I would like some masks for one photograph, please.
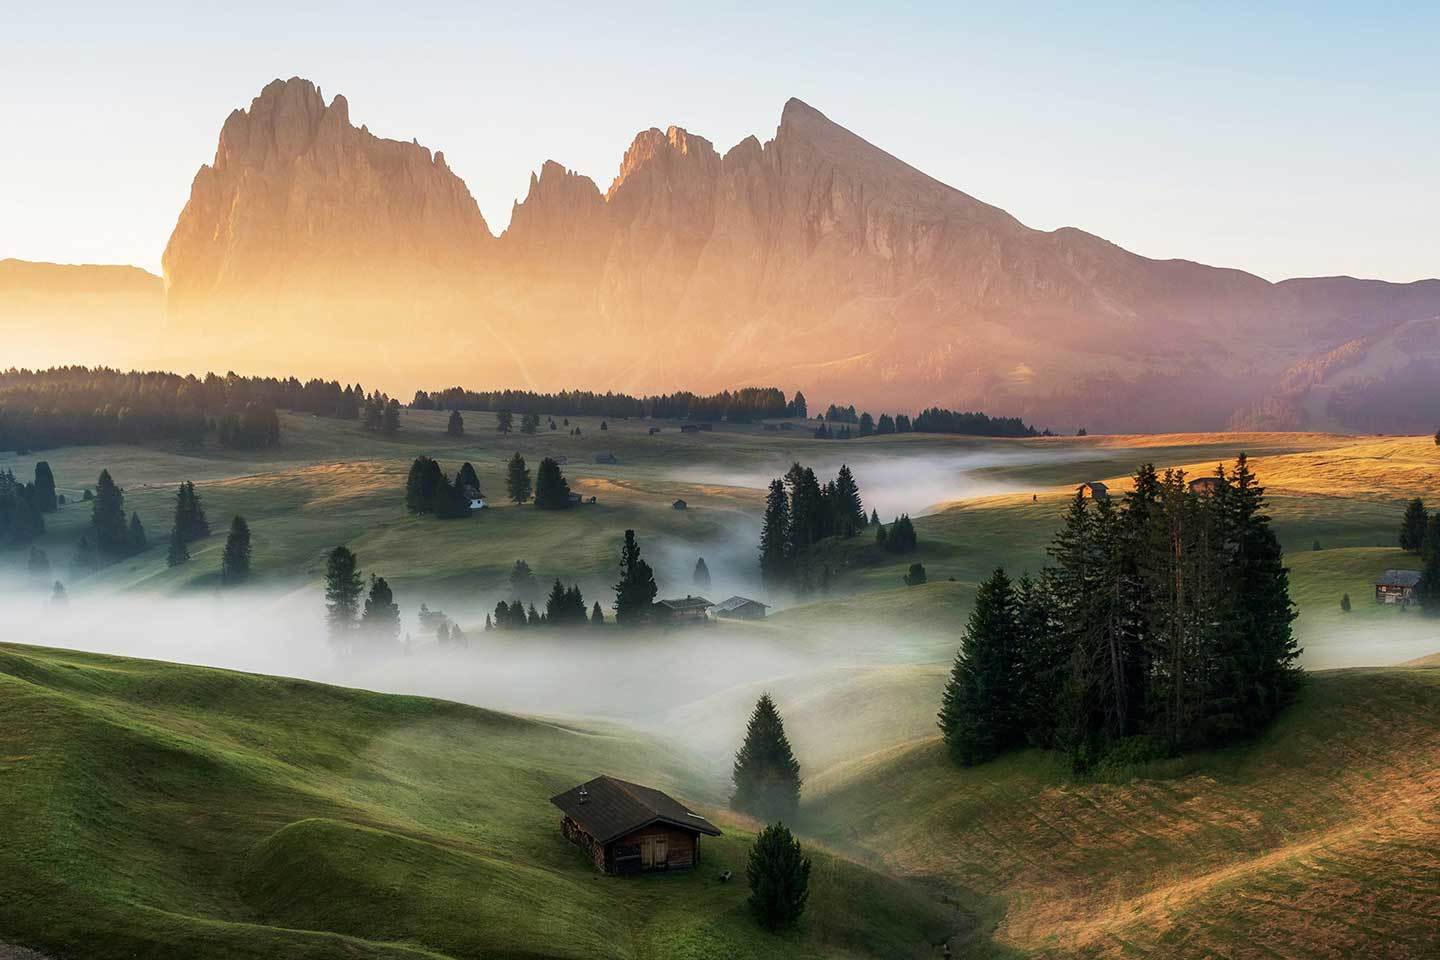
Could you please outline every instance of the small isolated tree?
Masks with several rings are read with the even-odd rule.
[[[400,430],[400,405],[398,400],[393,398],[388,401],[384,409],[381,430],[384,435],[394,437]]]
[[[130,548],[130,535],[124,510],[124,492],[113,480],[107,468],[102,470],[97,481],[96,492],[92,506],[92,524],[95,546],[101,554],[113,557],[126,555]]]
[[[590,622],[592,626],[603,626],[605,622],[604,615],[599,601],[595,601],[590,616]]]
[[[703,557],[698,558],[694,569],[693,578],[693,583],[696,589],[700,591],[706,591],[710,589],[712,582],[709,570]]]
[[[464,421],[459,409],[452,409],[449,415],[446,430],[447,435],[453,437],[459,437],[464,435]]]
[[[132,512],[128,529],[127,539],[130,551],[137,553],[145,550],[148,545],[148,538],[146,534],[138,512]]]
[[[173,525],[187,544],[209,536],[211,531],[200,497],[195,490],[193,482],[185,481],[178,486]]]
[[[178,527],[172,528],[166,558],[167,566],[174,567],[186,562],[190,559],[188,547],[180,529]]]
[[[54,476],[48,461],[37,461],[34,470],[34,506],[42,512],[47,513],[54,513],[58,508],[58,499],[56,493]]]
[[[1416,498],[1409,501],[1399,530],[1399,544],[1402,549],[1412,552],[1420,553],[1425,540],[1428,517],[1423,500]]]
[[[783,823],[775,823],[762,830],[751,845],[746,871],[751,892],[749,906],[758,923],[772,931],[792,926],[802,914],[808,899],[808,885],[812,864],[804,855],[800,843]]]
[[[223,583],[227,585],[237,585],[248,579],[251,571],[251,536],[248,524],[242,516],[236,515],[233,519],[222,556],[221,574]]]
[[[57,606],[65,606],[68,602],[68,595],[62,581],[56,580],[53,585],[51,597],[52,603]]]
[[[347,639],[354,628],[363,590],[363,582],[355,554],[343,545],[333,549],[327,557],[325,584],[325,593],[327,605],[327,622],[332,638],[338,640]]]
[[[398,640],[400,631],[400,614],[398,605],[394,601],[393,593],[385,578],[371,574],[369,594],[365,601],[361,622],[361,628],[370,640],[377,645],[392,645]]]
[[[1352,608],[1351,600],[1348,592],[1342,594],[1340,605],[1341,610],[1346,613],[1351,612]]]
[[[915,586],[927,583],[927,575],[923,563],[915,562],[910,565],[908,573],[903,578],[903,582],[908,586]]]
[[[732,771],[734,790],[731,800],[732,808],[766,820],[776,820],[794,816],[797,810],[803,781],[800,775],[800,768],[784,730],[783,720],[768,693],[762,693],[748,721],[745,739],[736,756]]]
[[[517,504],[522,504],[528,501],[532,494],[532,485],[530,475],[525,460],[517,450],[508,463],[506,484],[507,494],[510,500]]]
[[[497,411],[497,432],[504,434],[509,434],[513,428],[513,416],[511,412],[507,410]]]
[[[540,509],[552,510],[565,509],[570,506],[570,490],[558,463],[553,458],[545,457],[541,462],[537,471],[535,486],[535,506]]]
[[[624,626],[638,625],[649,621],[658,590],[651,567],[641,558],[640,549],[633,529],[625,531],[621,562],[621,577],[615,587],[616,599],[614,605],[617,623]]]
[[[532,570],[524,559],[515,561],[508,578],[511,597],[520,600],[529,600],[538,595],[539,588],[537,580]]]

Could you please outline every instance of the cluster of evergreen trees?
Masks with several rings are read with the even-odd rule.
[[[0,471],[0,546],[25,546],[43,534],[45,529],[45,514],[56,512],[60,500],[56,495],[54,477],[48,462],[40,461],[35,465],[33,481],[20,482],[10,470]]]
[[[804,567],[805,551],[814,544],[829,536],[853,537],[868,525],[858,486],[848,465],[842,465],[835,480],[820,485],[813,469],[795,462],[785,476],[773,479],[769,488],[759,544],[759,559],[762,577],[766,585],[774,587],[796,580]]]
[[[123,489],[115,483],[107,468],[101,470],[91,501],[92,511],[90,530],[79,541],[74,565],[81,570],[89,570],[142,551],[148,546],[148,539],[138,512],[126,514]]]
[[[927,409],[912,420],[906,414],[881,414],[877,421],[869,412],[857,412],[855,406],[838,406],[831,403],[813,434],[818,439],[849,439],[853,436],[863,437],[915,432],[1002,437],[1050,436],[1050,431],[1040,432],[1018,418],[993,418],[981,412],[956,412],[937,407]],[[838,431],[830,424],[843,424]],[[848,428],[852,425],[856,428],[853,432]]]
[[[1000,568],[980,588],[943,699],[938,721],[954,759],[963,764],[978,763],[1023,744],[1067,750],[1077,771],[1087,769],[1115,750],[1164,752],[1217,743],[1259,731],[1294,694],[1301,678],[1291,626],[1294,614],[1282,552],[1264,510],[1264,493],[1242,455],[1230,475],[1221,470],[1219,486],[1210,494],[1190,493],[1181,472],[1142,467],[1121,507],[1077,495],[1051,548],[1052,564],[1037,577],[1014,581]]]
[[[1440,509],[1432,514],[1428,514],[1423,500],[1416,498],[1409,502],[1401,524],[1399,544],[1403,549],[1420,555],[1422,562],[1421,580],[1416,587],[1416,597],[1425,613],[1432,616],[1440,616]]]
[[[382,650],[396,645],[400,635],[400,608],[386,579],[372,574],[369,579],[369,590],[367,595],[357,555],[342,545],[334,548],[327,557],[325,581],[327,624],[332,642],[344,652],[364,650]]]
[[[364,431],[390,437],[397,435],[400,429],[400,403],[377,390],[360,402],[359,418]]]
[[[900,514],[888,528],[878,522],[878,514],[872,521],[876,527],[876,544],[887,552],[899,555],[903,555],[915,552],[918,548],[918,539],[912,521],[907,514]]]
[[[470,516],[470,499],[482,496],[478,476],[470,462],[463,463],[453,482],[437,462],[428,456],[421,455],[413,461],[407,476],[405,498],[407,511],[418,514],[432,514],[440,519],[453,519]]]
[[[418,618],[421,629],[433,635],[440,646],[458,647],[463,648],[468,646],[468,637],[460,626],[440,610],[432,610],[422,601],[418,611]]]
[[[471,410],[557,416],[595,416],[744,422],[771,417],[807,417],[808,411],[804,396],[798,392],[789,402],[778,388],[750,387],[708,395],[699,395],[689,392],[647,396],[579,391],[544,393],[517,390],[476,391],[454,387],[437,391],[417,391],[410,405],[416,409]]]
[[[493,616],[487,614],[485,629],[507,629],[536,626],[569,627],[589,625],[602,625],[606,622],[598,601],[588,613],[582,593],[578,585],[573,584],[567,587],[557,578],[546,600],[544,612],[538,611],[533,603],[529,604],[528,611],[524,602],[518,598],[507,604],[504,600],[497,603]]]
[[[173,567],[190,560],[189,545],[210,535],[211,529],[200,497],[191,481],[183,481],[178,487],[166,563]]]
[[[302,384],[297,378],[280,379],[209,374],[200,377],[161,372],[122,372],[111,369],[73,366],[34,371],[13,369],[0,372],[0,449],[40,449],[65,445],[172,441],[199,445],[212,433],[222,445],[251,449],[275,444],[279,439],[277,409],[353,419],[357,416],[362,389],[314,379]]]
[[[525,458],[517,451],[507,463],[506,486],[507,497],[516,504],[524,504],[533,498],[536,507],[550,510],[565,509],[571,506],[570,489],[558,462],[548,457],[542,459],[533,482]]]

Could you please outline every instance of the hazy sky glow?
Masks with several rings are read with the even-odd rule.
[[[939,179],[1007,210],[1035,228],[1075,225],[1151,257],[1179,257],[1247,269],[1269,278],[1340,273],[1405,281],[1440,275],[1439,85],[1434,79],[1440,8],[1433,4],[1176,4],[912,5],[881,10],[848,3],[689,12],[681,5],[392,3],[300,4],[249,2],[0,4],[0,256],[68,262],[128,262],[154,270],[197,167],[211,159],[222,120],[275,77],[304,76],[350,100],[352,120],[379,134],[442,149],[498,233],[533,171],[548,157],[608,185],[632,136],[645,127],[678,124],[726,149],[748,134],[772,137],[785,98],[798,96],[862,136]]]

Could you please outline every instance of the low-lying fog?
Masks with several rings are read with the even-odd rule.
[[[998,467],[1012,467],[1093,459],[1094,455],[1079,451],[1002,451],[986,450],[960,453],[896,455],[858,451],[855,455],[837,456],[827,455],[806,460],[804,465],[813,468],[822,483],[834,477],[842,464],[848,464],[855,476],[867,511],[875,508],[886,522],[901,513],[919,516],[957,499],[1034,491],[1036,486],[981,475],[981,471]],[[773,478],[783,475],[792,463],[777,459],[773,464],[755,467],[734,468],[713,464],[676,468],[668,476],[679,482],[766,490]]]

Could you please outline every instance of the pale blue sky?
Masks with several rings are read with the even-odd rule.
[[[1270,278],[1341,273],[1404,280],[1440,275],[1440,11],[1435,4],[1125,4],[767,5],[691,12],[678,5],[390,3],[258,3],[0,3],[0,255],[68,262],[130,262],[158,271],[159,257],[198,165],[211,159],[221,123],[275,77],[304,76],[350,100],[352,120],[377,133],[442,149],[498,233],[533,170],[550,157],[607,185],[637,130],[677,123],[726,149],[748,134],[772,137],[784,100],[797,95],[855,132],[928,173],[1042,228],[1075,225],[1153,257],[1180,257],[1247,269]]]

